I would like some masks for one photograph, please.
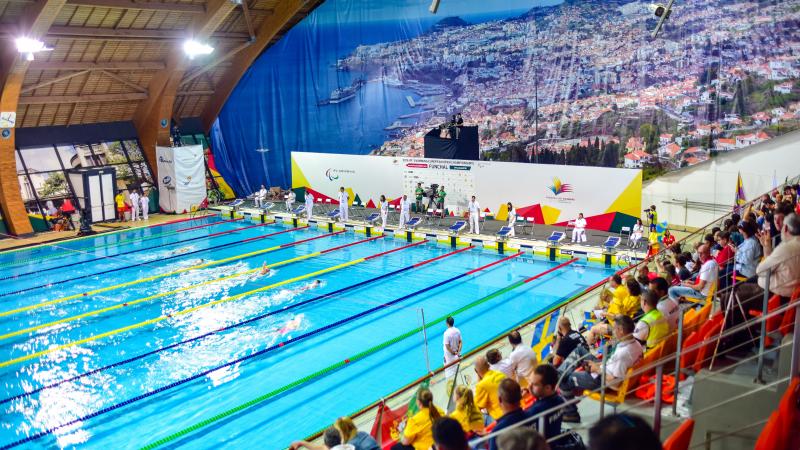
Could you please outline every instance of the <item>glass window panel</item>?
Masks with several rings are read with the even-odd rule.
[[[105,160],[107,164],[120,164],[128,162],[120,141],[111,141],[92,145],[93,150],[96,156],[104,155]]]
[[[78,155],[78,151],[76,150],[75,146],[71,145],[61,145],[57,147],[57,152],[60,157],[63,164],[66,169],[70,169],[74,168],[81,167],[81,159]]]
[[[135,162],[131,164],[133,165],[134,171],[136,178],[140,180],[140,182],[147,182],[152,184],[153,180],[149,170],[147,166],[144,162]]]
[[[27,168],[29,172],[44,172],[62,169],[54,150],[53,147],[41,147],[37,148],[29,148],[21,149],[20,152]]]
[[[65,177],[63,171],[53,171],[51,172],[35,172],[29,173],[30,181],[23,175],[19,176],[21,191],[24,200],[29,201],[35,200],[34,191],[37,193],[40,200],[55,198],[69,197],[71,193]]]
[[[18,176],[22,198],[26,202],[31,201],[35,199],[34,194],[34,188],[29,181],[27,176],[23,174]],[[36,176],[40,176],[42,174],[33,174]]]
[[[132,161],[143,161],[144,159],[143,153],[139,145],[137,140],[125,140],[124,143],[129,156]]]
[[[92,149],[87,145],[75,145],[74,148],[78,157],[72,165],[75,168],[102,167],[106,165],[107,163],[105,152],[98,148],[98,153],[92,153]]]
[[[20,155],[19,151],[15,151],[15,157],[17,174],[22,174],[24,173],[24,169]]]

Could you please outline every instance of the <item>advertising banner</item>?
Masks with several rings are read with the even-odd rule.
[[[180,147],[157,147],[157,161],[159,177],[159,206],[164,212],[173,213],[182,213],[191,211],[193,205],[198,206],[206,197],[206,189],[203,158],[203,147],[199,145]]]
[[[417,183],[421,182],[426,189],[432,184],[443,185],[447,194],[445,206],[452,215],[462,215],[471,196],[475,195],[482,209],[500,220],[505,220],[509,201],[519,216],[533,218],[537,224],[562,224],[582,213],[587,219],[589,228],[601,230],[617,230],[622,226],[631,225],[641,213],[642,174],[640,170],[477,161],[447,160],[292,152],[292,188],[311,190],[318,199],[335,198],[339,188],[344,187],[350,194],[350,199],[370,207],[377,206],[380,196],[385,194],[390,203],[397,203],[404,193],[412,199]]]

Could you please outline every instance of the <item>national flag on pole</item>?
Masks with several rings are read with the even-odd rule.
[[[383,401],[379,406],[375,421],[371,430],[371,434],[381,446],[382,449],[389,449],[391,446],[400,441],[407,419],[418,412],[418,408],[416,403],[417,393],[420,389],[427,389],[431,380],[427,379],[420,384],[417,390],[407,403],[393,410]]]
[[[747,201],[746,198],[743,186],[742,178],[740,172],[737,175],[737,180],[736,193],[734,207],[734,212],[741,212],[741,207],[745,205]]]

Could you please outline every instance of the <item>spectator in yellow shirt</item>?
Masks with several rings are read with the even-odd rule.
[[[419,411],[407,421],[403,432],[403,436],[400,443],[393,446],[391,450],[429,450],[433,444],[433,437],[432,432],[433,422],[444,415],[441,409],[434,405],[431,391],[427,389],[419,389],[416,400]]]
[[[488,361],[484,356],[478,356],[475,362],[475,370],[480,381],[477,384],[475,390],[475,402],[477,407],[481,409],[493,419],[498,419],[504,414],[499,404],[498,393],[499,383],[506,377],[501,372],[495,371],[490,369]]]
[[[595,311],[595,315],[604,320],[594,325],[585,336],[588,344],[593,345],[598,338],[611,333],[613,322],[612,318],[618,315],[625,315],[632,318],[639,310],[639,298],[641,294],[641,287],[635,278],[631,276],[627,278],[624,285],[619,285],[615,290],[607,311]]]
[[[119,217],[119,221],[125,221],[125,197],[120,190],[115,197],[115,201],[117,210]]]
[[[475,404],[473,392],[468,386],[460,385],[455,388],[454,397],[456,404],[456,409],[449,415],[460,423],[465,432],[479,434],[484,432],[484,419],[479,409]]]

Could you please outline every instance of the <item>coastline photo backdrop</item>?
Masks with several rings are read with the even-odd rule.
[[[289,187],[292,151],[421,157],[424,133],[461,111],[467,123],[479,126],[482,160],[567,165],[642,168],[645,178],[710,160],[720,153],[739,150],[800,127],[800,0],[762,2],[715,0],[676,3],[669,21],[657,39],[649,37],[656,23],[651,3],[620,0],[572,0],[483,2],[478,0],[442,1],[438,15],[428,13],[429,0],[326,0],[259,57],[233,92],[212,129],[213,148],[220,170],[241,196],[263,185]]]

